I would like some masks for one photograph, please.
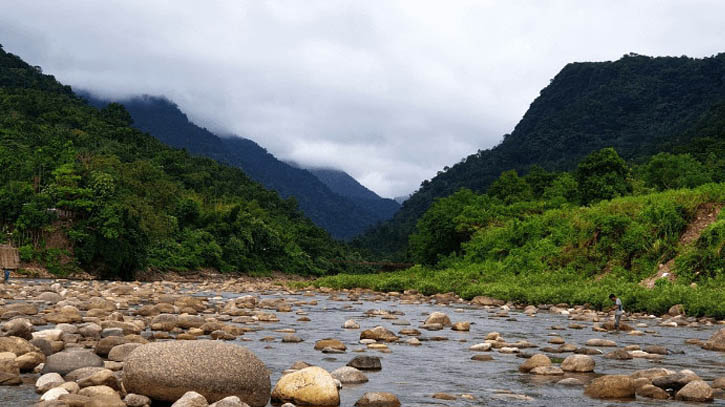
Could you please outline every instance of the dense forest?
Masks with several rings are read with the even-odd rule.
[[[133,119],[132,126],[148,133],[170,146],[185,149],[192,154],[207,157],[242,169],[247,175],[267,188],[276,191],[284,198],[294,197],[303,213],[319,226],[327,230],[335,238],[348,239],[358,235],[370,227],[393,216],[400,206],[396,201],[382,198],[362,186],[344,172],[329,170],[305,170],[281,161],[251,140],[239,137],[219,137],[208,130],[193,124],[173,102],[161,97],[140,96],[116,101],[124,105]],[[80,94],[96,107],[102,108],[111,102],[93,96],[85,91]]]
[[[131,127],[132,118],[122,105],[112,103],[100,110],[89,105],[65,86],[0,47],[0,208],[0,243],[8,240],[19,247],[22,259],[27,262],[37,262],[58,275],[83,269],[104,277],[132,278],[134,272],[146,268],[172,270],[192,270],[209,267],[224,271],[262,272],[275,270],[305,274],[331,273],[345,270],[340,260],[356,259],[355,255],[302,215],[294,199],[283,199],[250,179],[241,170],[204,158],[194,157],[185,151],[167,147],[151,136]]]
[[[711,141],[703,140],[701,145],[681,148],[685,141],[703,133],[703,129],[692,126],[699,120],[705,120],[704,116],[716,114],[716,105],[725,101],[725,54],[702,59],[682,57],[652,57],[630,54],[614,62],[572,63],[563,68],[541,92],[511,134],[505,135],[502,142],[492,149],[479,151],[422,183],[419,190],[410,197],[391,221],[385,222],[357,239],[358,246],[382,257],[411,258],[407,237],[415,230],[416,222],[437,198],[449,196],[463,187],[482,194],[504,171],[515,170],[523,176],[535,165],[550,171],[571,170],[586,155],[601,148],[612,147],[627,161],[640,162],[656,152],[689,152],[702,159]]]

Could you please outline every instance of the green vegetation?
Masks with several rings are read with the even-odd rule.
[[[592,152],[611,146],[627,161],[641,162],[657,152],[689,153],[710,168],[719,164],[718,182],[725,181],[725,144],[721,130],[725,122],[724,110],[725,92],[725,53],[702,59],[682,57],[649,57],[630,53],[615,62],[573,63],[564,67],[541,92],[512,132],[504,136],[500,144],[489,150],[480,150],[438,173],[433,179],[424,181],[417,192],[406,201],[393,219],[371,230],[356,240],[356,245],[369,250],[382,258],[411,258],[407,237],[414,232],[418,220],[438,198],[449,196],[463,187],[482,194],[504,171],[515,170],[524,175],[534,164],[551,171],[573,170],[579,161]]]
[[[356,259],[344,246],[333,241],[327,233],[302,216],[292,199],[284,200],[249,179],[243,172],[208,159],[191,157],[186,151],[168,148],[150,136],[130,127],[131,117],[122,105],[111,104],[99,111],[75,96],[69,87],[64,86],[0,48],[0,219],[0,242],[9,239],[20,248],[24,260],[38,262],[59,275],[82,269],[107,277],[131,278],[136,270],[146,268],[190,270],[208,267],[226,271],[262,272],[272,270],[303,274],[320,274],[345,270],[348,263],[333,260]]]
[[[485,195],[463,189],[448,197],[438,199],[422,217],[410,238],[412,256],[422,264],[405,271],[381,275],[337,275],[318,280],[317,284],[339,288],[362,287],[385,291],[414,289],[426,294],[454,292],[468,299],[481,295],[526,303],[551,303],[590,304],[598,309],[607,306],[609,292],[617,292],[629,310],[662,313],[674,304],[683,303],[688,314],[725,317],[725,295],[720,288],[725,281],[725,215],[710,224],[690,243],[680,238],[703,208],[718,208],[725,204],[725,184],[705,183],[714,178],[712,171],[688,155],[658,154],[632,171],[612,148],[591,153],[578,165],[574,176],[567,173],[549,173],[538,168],[522,178],[514,172],[504,172]],[[676,281],[658,280],[654,289],[644,288],[640,282],[656,273],[660,266],[675,258],[672,271],[677,277]],[[677,186],[697,187],[693,189],[667,189],[655,169],[680,168],[679,176],[667,180]]]

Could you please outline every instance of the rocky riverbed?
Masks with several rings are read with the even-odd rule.
[[[296,405],[349,406],[439,405],[444,406],[510,405],[550,406],[610,405],[613,399],[629,405],[690,405],[694,401],[712,401],[711,405],[725,405],[725,329],[721,321],[685,317],[675,306],[668,316],[633,315],[625,321],[627,332],[609,332],[610,315],[577,307],[571,308],[564,304],[522,307],[482,297],[468,302],[447,294],[427,297],[414,293],[377,293],[365,291],[294,290],[272,282],[254,282],[247,280],[135,283],[90,281],[18,280],[0,288],[0,405],[87,406],[207,406],[222,407],[292,403]]]

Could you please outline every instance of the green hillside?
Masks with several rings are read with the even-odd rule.
[[[630,54],[614,62],[574,63],[567,65],[541,92],[511,134],[506,134],[499,146],[472,154],[430,180],[422,183],[420,189],[407,200],[393,219],[361,236],[356,242],[358,246],[384,257],[409,257],[407,237],[414,231],[417,220],[430,206],[435,198],[448,196],[463,187],[482,193],[505,171],[514,169],[521,173],[526,173],[533,164],[549,170],[570,170],[587,154],[605,147],[614,147],[625,160],[639,160],[659,151],[668,151],[684,142],[681,136],[718,103],[725,101],[725,54],[703,59],[680,57],[652,57]]]
[[[59,274],[82,270],[106,277],[131,278],[135,271],[147,268],[170,270],[191,270],[208,267],[226,271],[263,272],[274,270],[303,274],[342,271],[340,260],[352,256],[344,246],[333,241],[327,233],[313,224],[298,211],[294,200],[285,200],[251,180],[240,170],[167,147],[149,135],[132,128],[130,116],[121,105],[112,104],[99,111],[73,95],[71,89],[0,48],[0,209],[0,241],[10,241],[19,247],[24,261],[38,263]]]

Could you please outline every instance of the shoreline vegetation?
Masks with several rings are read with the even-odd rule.
[[[540,203],[525,203],[518,212],[492,216],[488,225],[481,226],[449,256],[439,257],[435,264],[417,265],[407,270],[381,274],[341,274],[323,277],[315,281],[315,286],[338,289],[365,288],[384,292],[414,290],[426,295],[452,292],[468,300],[480,295],[521,304],[555,304],[588,305],[599,310],[611,306],[607,296],[614,292],[622,299],[627,312],[666,313],[672,305],[682,304],[687,315],[725,318],[725,285],[723,249],[725,245],[725,217],[719,211],[725,201],[725,184],[707,184],[694,189],[670,190],[638,196],[621,197],[584,207],[568,205],[552,208]],[[451,208],[455,196],[438,201],[431,210]],[[460,230],[466,221],[448,211],[459,223],[452,230]],[[645,287],[645,280],[657,277],[652,288]],[[703,209],[711,208],[710,219],[703,219]],[[668,273],[659,273],[664,267],[671,268]],[[446,229],[439,221],[436,230]],[[466,207],[458,209],[458,213],[466,213]],[[695,223],[700,229],[692,231]],[[436,243],[445,238],[438,236]]]

